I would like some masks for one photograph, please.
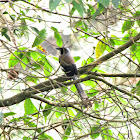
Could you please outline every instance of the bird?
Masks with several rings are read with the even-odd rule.
[[[71,77],[73,80],[77,80],[78,78],[78,73],[74,58],[72,56],[69,49],[64,47],[59,48],[61,47],[57,48],[56,49],[60,51],[59,61],[60,65],[65,73],[67,77]],[[84,108],[85,107],[91,106],[91,102],[88,99],[88,97],[82,87],[80,83],[75,83],[75,86],[83,103],[84,104]]]

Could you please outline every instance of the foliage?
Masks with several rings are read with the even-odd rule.
[[[139,78],[140,64],[140,37],[139,32],[140,22],[139,18],[140,14],[139,4],[136,0],[132,1],[118,0],[99,0],[95,1],[87,0],[59,0],[21,1],[13,0],[4,2],[0,1],[1,14],[0,19],[1,19],[0,34],[1,49],[0,54],[1,58],[0,65],[1,74],[0,91],[1,100],[0,101],[0,139],[8,139],[29,140],[34,139],[45,140],[61,139],[65,140],[70,139],[100,139],[104,140],[127,139],[139,139],[139,129],[140,125],[139,121],[140,83]],[[85,108],[78,94],[75,86],[73,81],[63,75],[64,74],[59,68],[58,55],[55,48],[58,47],[69,47],[74,56],[74,59],[78,67],[79,81],[87,94],[92,104],[92,107]]]

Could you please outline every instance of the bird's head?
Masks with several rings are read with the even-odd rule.
[[[61,55],[63,54],[67,54],[71,52],[70,51],[68,48],[63,47],[61,48],[55,48],[60,51]]]

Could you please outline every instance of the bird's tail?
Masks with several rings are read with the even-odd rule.
[[[87,96],[80,83],[75,83],[75,86],[78,92],[80,97],[81,98],[84,104],[84,107],[87,107],[87,106],[92,106],[90,101],[88,101],[88,96]],[[77,80],[79,78],[77,76],[73,77],[73,80]],[[87,102],[88,101],[88,102]]]

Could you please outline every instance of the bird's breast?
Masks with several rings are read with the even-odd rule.
[[[59,58],[60,65],[71,65],[75,63],[74,58],[72,56],[68,55],[61,55]]]

